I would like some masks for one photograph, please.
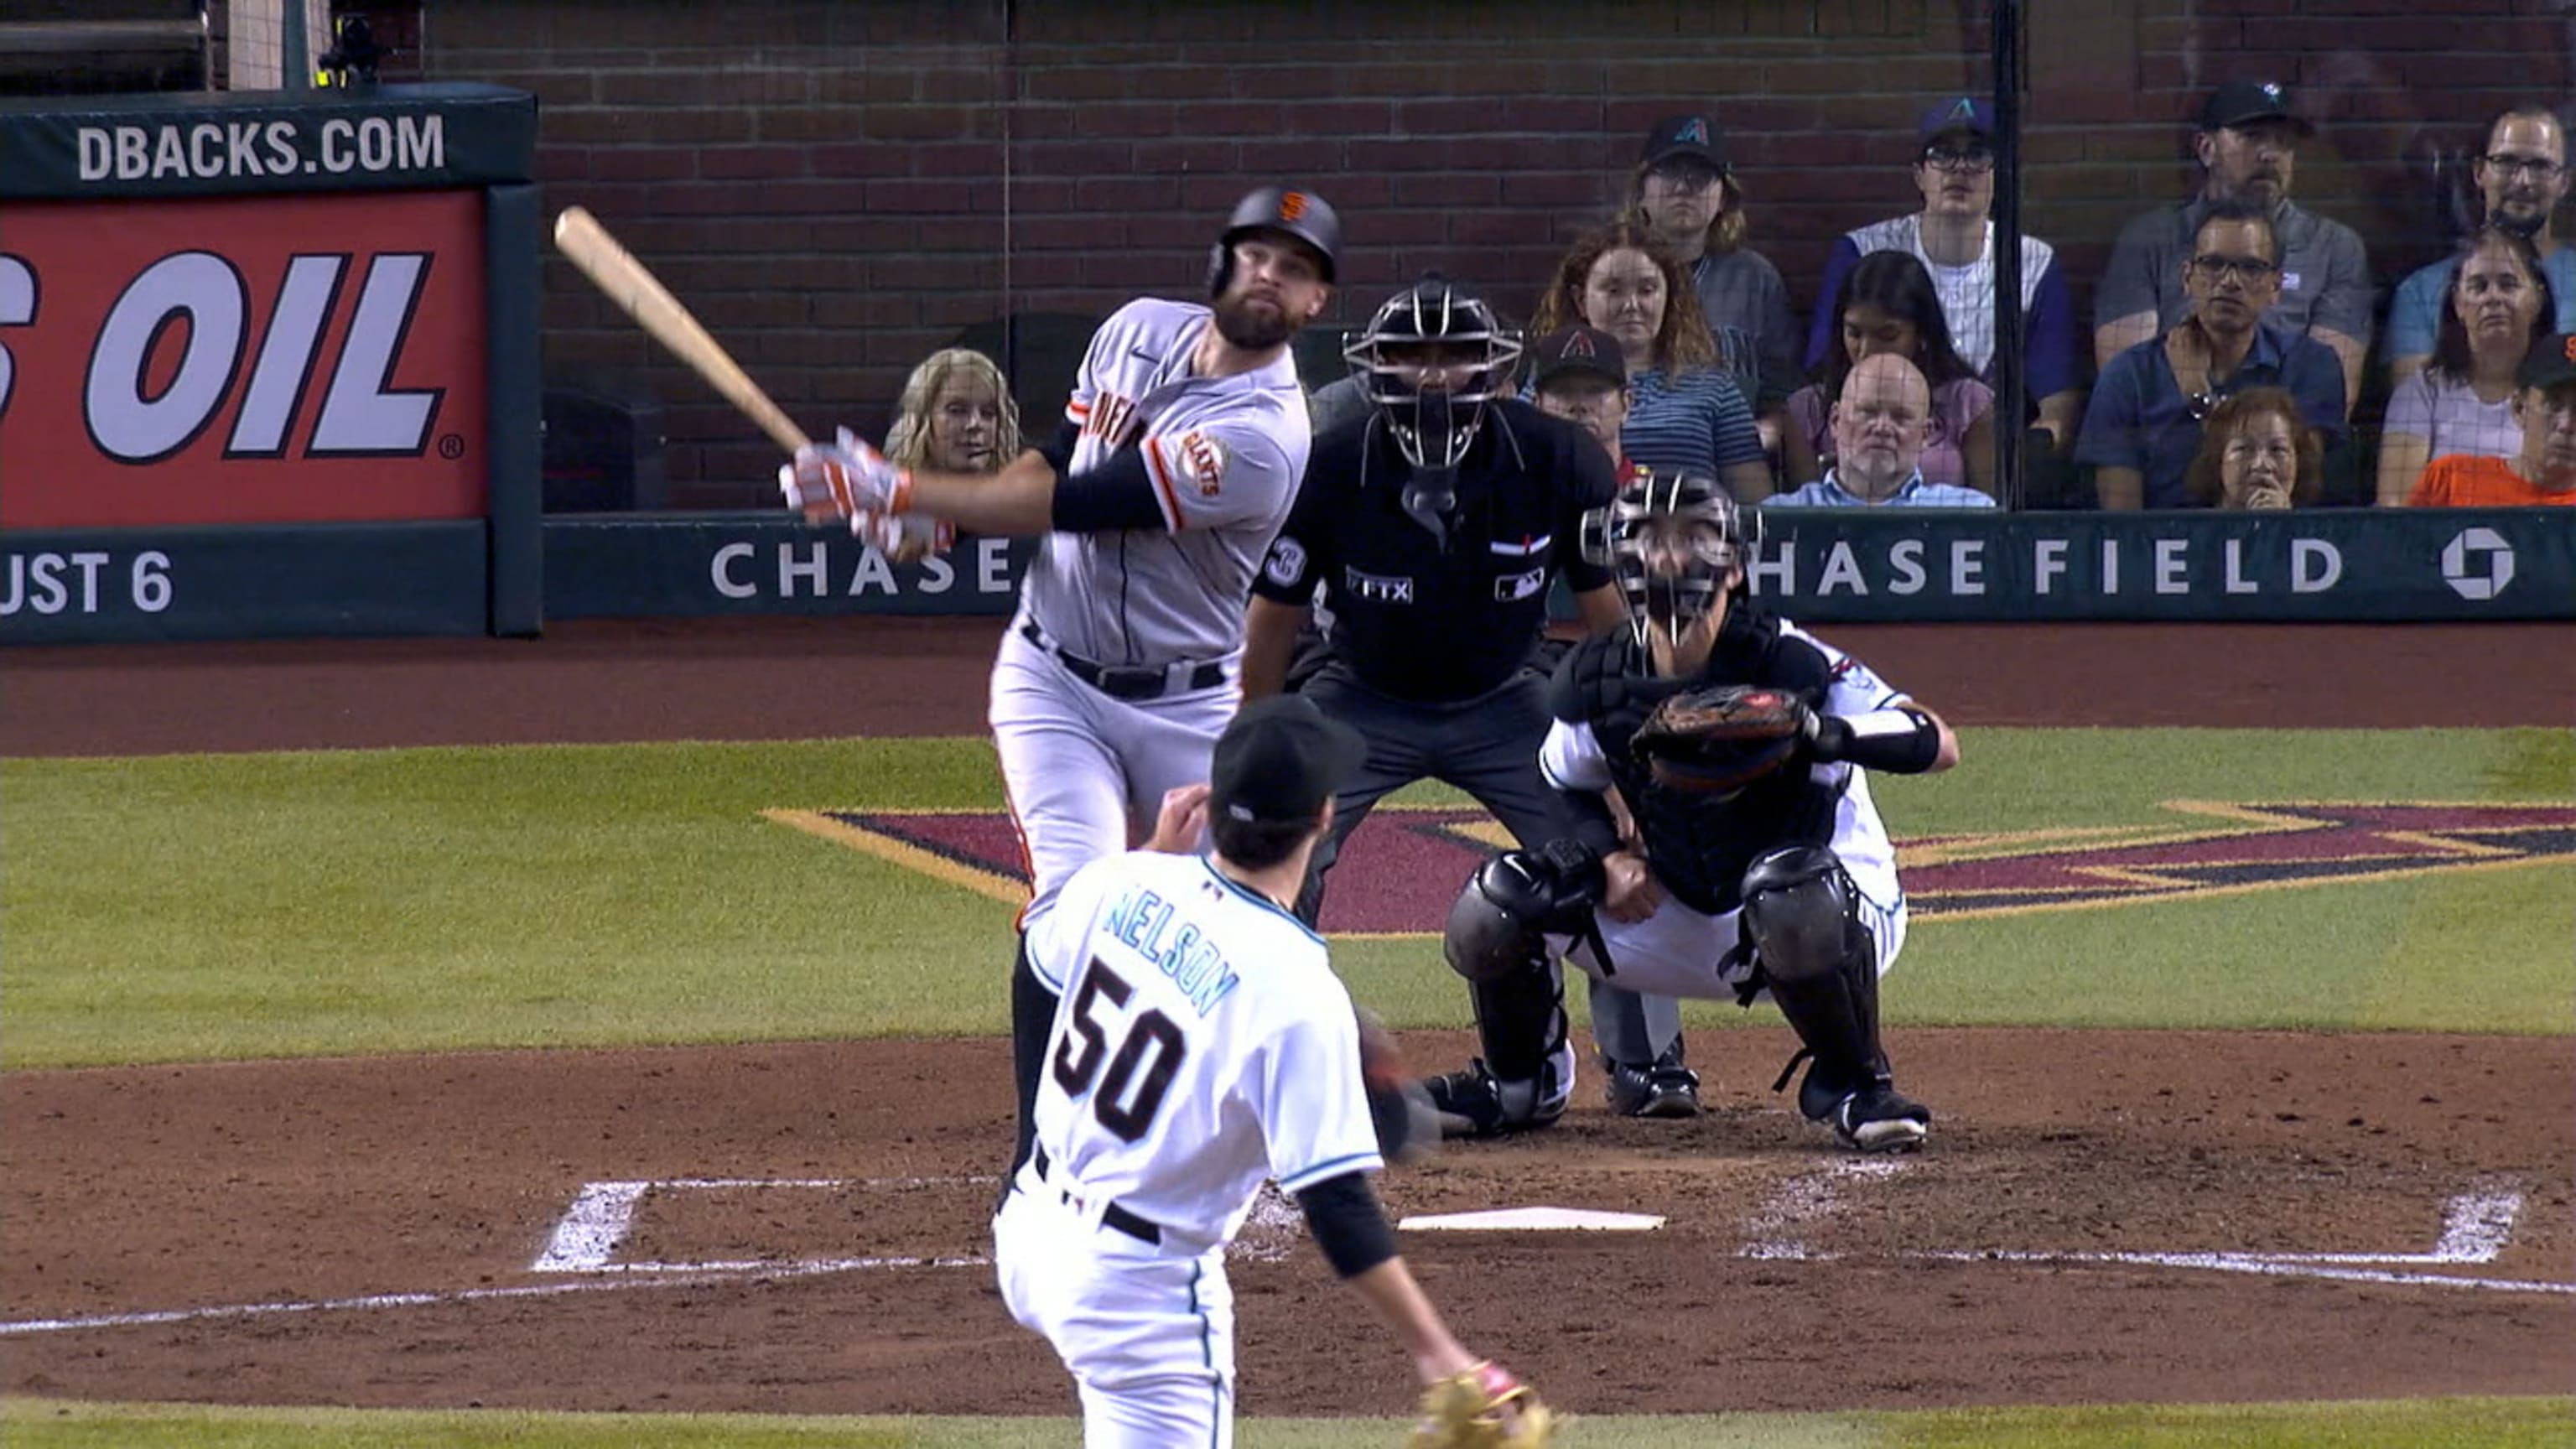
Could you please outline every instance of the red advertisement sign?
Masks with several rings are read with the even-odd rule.
[[[42,528],[471,518],[485,512],[486,438],[482,197],[475,191],[207,199],[10,203],[0,222],[0,528]]]

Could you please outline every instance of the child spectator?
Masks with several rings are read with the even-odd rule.
[[[897,465],[957,473],[993,473],[1018,456],[1023,449],[1017,407],[998,365],[979,351],[951,347],[931,354],[911,372],[900,395],[898,414],[887,435],[884,455]]]

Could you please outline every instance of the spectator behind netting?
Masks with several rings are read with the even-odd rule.
[[[949,348],[931,354],[911,372],[900,395],[897,416],[888,433],[883,455],[898,466],[956,473],[992,473],[1019,456],[1023,448],[1017,407],[999,367],[983,353],[963,348]]]
[[[1872,223],[1837,238],[1826,262],[1805,356],[1810,374],[1823,368],[1833,353],[1845,280],[1863,257],[1886,251],[1906,252],[1924,264],[1936,287],[1955,350],[1982,381],[1994,382],[1996,268],[1991,210],[1996,184],[1993,121],[1985,103],[1962,96],[1938,104],[1924,114],[1911,177],[1924,202],[1921,212]],[[2020,244],[2025,376],[2038,421],[2060,451],[2072,444],[2083,403],[2076,361],[2076,322],[2064,269],[2048,243],[2025,235]]]
[[[1544,336],[1576,323],[1591,325],[1619,341],[1632,404],[1622,435],[1627,458],[1651,469],[1715,475],[1741,502],[1754,502],[1772,492],[1771,470],[1750,409],[1733,378],[1720,367],[1694,291],[1679,263],[1632,222],[1621,221],[1581,238],[1568,253],[1538,306],[1530,331]]]
[[[1877,352],[1866,356],[1848,371],[1830,412],[1836,462],[1819,479],[1766,501],[1766,507],[1879,506],[1908,507],[1993,507],[1994,499],[1973,489],[1928,480],[1921,465],[1927,455],[1926,443],[1937,424],[1933,389],[1914,363],[1898,352]]]
[[[1634,223],[1672,254],[1687,271],[1720,360],[1766,430],[1766,447],[1771,445],[1781,405],[1800,379],[1798,327],[1783,278],[1768,258],[1744,245],[1748,222],[1743,192],[1727,158],[1723,133],[1703,115],[1660,120],[1651,131],[1631,178],[1621,220]]]
[[[1909,252],[1883,251],[1865,257],[1846,280],[1824,381],[1804,388],[1790,398],[1783,450],[1787,480],[1794,486],[1819,479],[1837,444],[1830,413],[1854,365],[1864,358],[1891,353],[1908,359],[1929,383],[1931,394],[1930,430],[1922,455],[1923,474],[1934,483],[1969,487],[1992,498],[1995,486],[1993,393],[1956,353],[1932,278],[1922,262]]]
[[[2313,505],[2322,490],[2325,451],[2320,436],[2300,415],[2298,400],[2285,389],[2259,386],[2234,394],[2218,404],[2204,423],[2200,447],[2188,470],[2184,491],[2196,506],[2267,510]]]
[[[2554,236],[2554,214],[2569,190],[2564,124],[2547,106],[2519,106],[2500,115],[2488,131],[2486,147],[2471,169],[2484,207],[2484,226],[2510,231],[2526,239],[2539,258],[2538,273],[2547,279],[2557,309],[2544,323],[2555,331],[2576,331],[2576,252],[2561,245]],[[2452,278],[2468,251],[2464,249],[2414,272],[2396,289],[2389,317],[2386,347],[2390,380],[2401,383],[2429,364],[2449,315]],[[2518,442],[2508,445],[2503,456],[2518,450]]]
[[[2517,376],[2518,390],[2511,405],[2522,436],[2517,456],[2507,459],[2469,455],[2436,457],[2406,501],[2413,506],[2502,507],[2576,504],[2576,337],[2561,333],[2546,336],[2527,354]]]
[[[2277,322],[2332,349],[2342,365],[2345,415],[2356,392],[2371,328],[2373,293],[2364,243],[2349,227],[2304,211],[2289,200],[2297,143],[2315,128],[2294,116],[2289,95],[2279,84],[2233,81],[2219,87],[2205,103],[2193,147],[2206,176],[2198,198],[2142,215],[2123,228],[2096,294],[2094,348],[2097,367],[2107,372],[2115,358],[2141,342],[2171,330],[2195,309],[2184,281],[2185,263],[2212,208],[2226,202],[2260,209],[2272,232]]]
[[[2404,504],[2431,458],[2456,455],[2511,458],[2522,451],[2522,429],[2512,413],[2518,370],[2532,348],[2557,330],[2558,302],[2531,241],[2521,233],[2491,222],[2467,238],[2451,267],[2432,362],[2398,383],[2387,409],[2378,462],[2377,501],[2382,506]]]
[[[2283,386],[2299,399],[2303,416],[2330,439],[2339,433],[2345,413],[2344,372],[2333,349],[2266,316],[2280,289],[2272,225],[2262,210],[2241,202],[2220,202],[2207,207],[2189,256],[2177,266],[2192,306],[2187,316],[2163,335],[2135,345],[2114,358],[2095,386],[2077,446],[2077,460],[2096,469],[2096,493],[2103,509],[2186,507],[2184,476],[2199,446],[2202,423],[2223,397],[2256,386]]]
[[[1547,335],[1531,347],[1530,397],[1540,411],[1580,427],[1605,449],[1621,486],[1643,470],[1626,459],[1622,434],[1632,402],[1618,340],[1595,328],[1577,324]]]

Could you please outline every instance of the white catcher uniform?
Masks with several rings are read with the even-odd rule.
[[[1037,973],[1063,981],[1036,1106],[1036,1154],[1020,1170],[994,1221],[996,1270],[1005,1300],[1017,1321],[1047,1337],[1077,1381],[1089,1448],[1232,1444],[1233,1311],[1223,1247],[1241,1227],[1265,1178],[1292,1193],[1339,1175],[1383,1167],[1362,1084],[1357,1026],[1347,992],[1328,965],[1325,942],[1277,905],[1224,877],[1204,858],[1136,851],[1097,861],[1074,874],[1028,940]]]
[[[1712,917],[1668,896],[1652,915],[1640,922],[1620,922],[1596,911],[1595,918],[1619,985],[1644,994],[1733,1000],[1750,971],[1749,952],[1738,950],[1741,909]],[[1878,975],[1883,978],[1895,962],[1907,935],[1907,905],[1897,874],[1894,848],[1869,793],[1867,771],[1844,762],[1811,764],[1812,778],[1839,793],[1830,848],[1841,861],[1857,892],[1857,916],[1873,937]],[[1849,718],[1894,706],[1907,698],[1857,659],[1784,621],[1780,631],[1821,651],[1832,671],[1819,713]],[[1541,748],[1541,773],[1558,789],[1603,791],[1612,785],[1610,770],[1590,726],[1557,720]],[[1601,973],[1589,950],[1570,937],[1550,935],[1551,952],[1599,978]]]
[[[1249,373],[1214,380],[1189,374],[1189,361],[1213,315],[1204,305],[1143,298],[1120,309],[1094,333],[1067,406],[1066,420],[1081,431],[1067,471],[1084,474],[1127,445],[1140,448],[1162,513],[1162,529],[1048,534],[1033,561],[993,675],[989,713],[1009,801],[1030,867],[1033,895],[1020,924],[1035,930],[1072,873],[1087,862],[1128,848],[1131,818],[1151,819],[1167,789],[1206,779],[1213,743],[1238,706],[1245,611],[1251,578],[1285,520],[1307,461],[1310,437],[1305,401],[1289,356]],[[1067,983],[1042,961],[1036,974],[1059,994]]]

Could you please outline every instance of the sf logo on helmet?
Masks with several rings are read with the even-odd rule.
[[[1283,194],[1279,204],[1279,215],[1282,220],[1292,222],[1302,220],[1308,209],[1308,198],[1301,192],[1291,191]]]

